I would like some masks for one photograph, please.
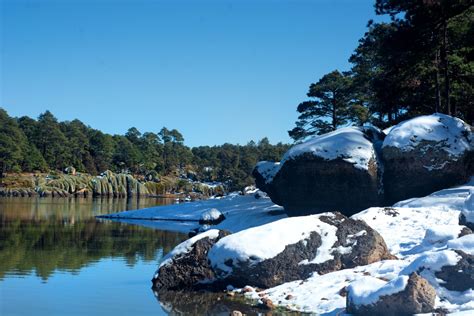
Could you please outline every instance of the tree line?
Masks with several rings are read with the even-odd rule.
[[[361,125],[368,123],[383,128],[415,116],[437,112],[459,117],[470,124],[474,123],[474,7],[470,0],[375,0],[375,14],[390,17],[389,22],[376,23],[369,21],[367,31],[350,57],[351,69],[345,72],[335,70],[325,75],[315,83],[311,84],[307,95],[310,99],[299,104],[296,110],[300,113],[295,127],[288,133],[294,140],[298,141],[312,135],[325,133],[350,124]]]
[[[25,116],[17,118],[10,117],[6,111],[0,108],[0,180],[5,172],[35,172],[60,171],[71,165],[78,171],[96,175],[106,170],[129,173],[158,180],[160,176],[186,177],[195,180],[224,182],[233,190],[238,190],[253,183],[250,173],[259,160],[279,160],[290,146],[280,143],[272,145],[266,137],[257,142],[251,141],[245,145],[226,144],[219,146],[202,146],[191,148],[185,145],[183,135],[177,130],[164,127],[156,133],[152,132],[141,132],[135,127],[129,128],[125,135],[111,135],[89,127],[79,120],[59,122],[51,112],[47,111],[39,115],[37,120]]]

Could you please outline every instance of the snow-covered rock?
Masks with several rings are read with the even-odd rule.
[[[225,219],[225,217],[218,209],[214,208],[211,209],[206,211],[204,211],[199,220],[199,224],[215,225],[220,223],[221,222]]]
[[[274,202],[284,207],[288,214],[292,216],[305,215],[330,211],[340,211],[345,214],[352,214],[365,208],[381,204],[383,191],[380,186],[380,170],[378,154],[384,135],[381,131],[373,127],[347,127],[322,135],[316,136],[289,149],[280,163],[260,162],[256,167],[253,173],[257,187],[266,192]]]
[[[165,256],[152,280],[153,287],[157,289],[175,290],[192,289],[205,281],[214,279],[214,273],[208,263],[207,254],[210,248],[219,240],[228,234],[229,232],[213,229],[195,236],[183,242],[177,246],[169,253]]]
[[[406,198],[423,196],[434,191],[463,183],[468,180],[473,162],[473,151],[474,139],[472,127],[467,124],[460,119],[441,114],[424,115],[400,123],[391,129],[383,142],[382,153],[384,164],[384,174],[383,179],[386,199],[392,203]]]
[[[228,283],[239,286],[250,285],[266,288],[290,281],[309,277],[313,272],[326,273],[359,265],[364,265],[385,259],[393,259],[379,234],[361,221],[352,220],[339,213],[324,213],[317,215],[289,218],[239,232],[221,239],[211,249],[208,255],[211,265],[220,279],[225,279]]]
[[[432,312],[435,306],[436,292],[432,286],[424,279],[415,273],[413,273],[409,276],[403,275],[387,282],[377,278],[368,276],[353,283],[348,287],[347,306],[347,312],[357,315],[408,315]]]

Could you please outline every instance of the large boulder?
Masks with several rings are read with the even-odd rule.
[[[371,127],[347,127],[323,135],[317,136],[307,141],[292,147],[284,156],[281,163],[262,162],[258,164],[253,173],[258,188],[266,192],[275,203],[282,205],[290,216],[295,216],[319,213],[326,211],[339,211],[347,215],[351,215],[370,206],[380,205],[383,201],[383,192],[380,179],[381,172],[378,152],[383,140],[384,134],[378,129]]]
[[[389,252],[383,239],[377,232],[361,221],[350,219],[339,213],[325,213],[304,217],[293,217],[284,219],[261,226],[252,228],[232,234],[219,240],[210,250],[208,255],[211,265],[218,279],[223,280],[223,284],[230,284],[241,287],[248,285],[264,288],[272,287],[289,281],[305,279],[315,272],[321,274],[367,264],[386,259],[395,259]]]
[[[441,189],[465,183],[472,172],[474,143],[473,128],[461,120],[442,114],[434,114],[427,116],[421,116],[403,122],[392,128],[383,142],[382,151],[384,167],[383,183],[387,202],[391,203],[409,198],[424,196]]]
[[[215,279],[215,275],[208,262],[207,255],[208,251],[216,242],[230,233],[225,231],[213,229],[195,236],[185,241],[177,246],[168,254],[164,258],[152,280],[153,288],[161,290],[178,290],[195,289],[202,283],[206,281]]]
[[[347,312],[351,314],[360,315],[411,315],[421,313],[428,313],[433,311],[435,307],[436,292],[429,282],[414,272],[409,276],[400,276],[389,282],[384,281],[373,277],[367,277],[355,282],[348,287],[347,304]]]

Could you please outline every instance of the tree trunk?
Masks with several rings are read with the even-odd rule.
[[[336,106],[336,94],[337,93],[333,92],[333,97],[332,104],[333,102],[332,116],[333,126],[333,130],[336,130],[337,128],[337,123]]]
[[[452,115],[454,116],[456,111],[452,107],[450,101],[450,92],[449,69],[448,57],[447,46],[448,38],[447,29],[447,21],[445,18],[443,25],[443,35],[442,46],[441,57],[444,68],[444,75],[445,79],[444,84],[444,89],[446,109],[448,113],[448,115]]]
[[[438,48],[436,52],[435,62],[436,66],[435,81],[435,88],[436,98],[435,111],[436,113],[440,113],[441,109],[441,99],[440,80],[439,69],[440,65],[439,60],[439,55],[440,53]]]
[[[5,163],[2,161],[0,161],[0,185],[3,184],[4,173],[6,168]]]

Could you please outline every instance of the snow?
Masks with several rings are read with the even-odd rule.
[[[443,266],[451,266],[456,265],[460,258],[454,251],[450,250],[444,250],[438,251],[427,252],[423,254],[418,257],[400,273],[408,275],[414,272],[418,272],[427,268],[432,271],[440,271]]]
[[[427,197],[398,202],[393,208],[370,208],[353,216],[353,218],[363,220],[370,226],[381,234],[390,250],[400,260],[386,260],[368,265],[321,275],[315,274],[307,279],[286,283],[264,291],[259,294],[269,298],[280,306],[292,310],[320,314],[342,314],[346,305],[346,298],[340,295],[340,290],[358,281],[365,282],[369,277],[387,280],[377,283],[381,285],[389,281],[406,279],[411,272],[417,271],[433,285],[438,295],[436,307],[444,308],[451,312],[456,312],[468,310],[471,315],[474,309],[474,290],[469,290],[461,293],[444,289],[434,273],[446,265],[455,265],[460,258],[453,250],[458,249],[471,254],[474,250],[474,234],[456,238],[463,227],[458,224],[458,217],[465,204],[470,191],[474,189],[474,183],[472,179],[468,184],[436,192]],[[379,297],[382,292],[376,292],[379,288],[374,286],[370,293],[377,293]],[[285,299],[289,293],[293,297],[289,300]]]
[[[207,222],[214,221],[218,220],[222,215],[222,213],[218,210],[216,208],[212,208],[212,209],[206,211],[201,215],[200,220],[203,221]]]
[[[472,194],[474,190],[474,178],[467,184],[439,191],[425,197],[400,201],[390,208],[373,207],[356,214],[352,218],[363,220],[383,237],[391,253],[397,256],[400,260],[386,260],[368,265],[329,273],[324,275],[313,274],[309,279],[290,282],[259,292],[252,292],[247,295],[258,300],[260,294],[267,297],[276,305],[292,310],[320,314],[342,314],[346,305],[346,300],[341,291],[352,283],[371,277],[383,280],[384,284],[400,277],[408,276],[412,271],[417,271],[433,285],[438,295],[436,307],[444,308],[451,312],[469,311],[470,315],[474,309],[474,290],[469,290],[462,293],[446,290],[435,276],[435,271],[445,265],[455,265],[460,258],[454,250],[460,250],[473,254],[473,234],[457,238],[462,228],[459,224],[459,214],[467,210],[472,212]],[[234,234],[220,240],[222,252],[218,250],[210,262],[221,265],[225,258],[255,262],[272,257],[282,251],[285,245],[297,242],[306,238],[312,230],[327,233],[327,244],[314,259],[328,258],[336,251],[348,251],[348,249],[332,248],[333,228],[320,223],[317,215],[287,218],[281,213],[282,208],[273,204],[270,199],[264,197],[257,199],[252,195],[233,195],[226,198],[175,205],[158,207],[130,212],[118,213],[114,218],[121,221],[128,221],[161,229],[187,231],[197,226],[197,222],[203,213],[214,208],[218,209],[227,218],[214,228],[233,230]],[[165,218],[195,220],[183,222],[152,220]],[[148,218],[147,221],[126,218]],[[356,236],[348,236],[348,242],[352,241]],[[183,251],[187,251],[188,247],[182,246]]]
[[[256,168],[260,174],[265,179],[265,183],[267,183],[271,182],[280,169],[281,165],[280,162],[261,161],[257,163]]]
[[[197,241],[207,237],[213,239],[218,238],[219,230],[215,229],[212,229],[197,235],[183,242],[178,245],[169,253],[164,257],[159,267],[162,267],[171,263],[174,258],[181,256],[187,253],[193,249],[193,246]]]
[[[284,250],[287,245],[294,244],[309,237],[312,232],[317,232],[320,236],[324,236],[323,243],[320,247],[315,257],[311,262],[320,263],[332,259],[331,248],[337,240],[335,226],[320,221],[319,216],[332,216],[331,212],[322,214],[300,217],[285,218],[268,224],[252,228],[224,237],[215,244],[208,253],[208,257],[213,267],[217,268],[225,273],[230,273],[233,269],[224,263],[231,259],[235,267],[244,262],[254,265],[266,259],[273,258]]]
[[[467,222],[472,223],[474,223],[474,190],[470,191],[468,198],[465,200],[464,207],[462,211],[462,213],[465,217]]]
[[[314,137],[300,144],[296,145],[289,149],[282,159],[281,166],[287,161],[296,158],[301,155],[309,153],[327,160],[333,160],[341,157],[345,161],[354,164],[355,168],[367,170],[368,166],[370,160],[376,157],[374,146],[365,136],[363,132],[365,128],[351,127],[345,127],[326,134]]]
[[[447,243],[447,246],[452,249],[460,250],[471,255],[474,255],[474,234],[470,234],[464,236],[457,239],[452,240]]]
[[[401,270],[407,263],[400,260],[385,260],[385,261],[373,263],[369,265],[348,269],[338,271],[322,275],[314,274],[309,279],[289,282],[264,291],[259,294],[269,298],[275,303],[290,310],[298,311],[317,314],[341,314],[346,305],[346,298],[340,294],[342,290],[355,281],[365,279],[368,274],[378,278],[389,279],[396,278]],[[293,295],[291,299],[286,299],[289,294]]]
[[[186,233],[196,228],[201,227],[198,223],[202,216],[207,212],[213,209],[217,209],[225,216],[225,220],[216,225],[212,226],[213,228],[229,230],[235,232],[252,227],[262,225],[283,218],[288,217],[283,212],[283,208],[275,204],[267,197],[260,195],[258,199],[253,195],[243,195],[234,194],[218,199],[212,199],[187,203],[153,207],[139,210],[121,212],[108,215],[105,218],[127,223],[140,225],[162,230],[166,230],[177,231]]]
[[[387,296],[395,294],[400,292],[404,290],[408,282],[409,276],[402,275],[388,282],[382,280],[374,277],[368,276],[352,283],[348,288],[348,295],[350,301],[355,305],[370,305],[375,303],[383,296]]]
[[[382,147],[395,147],[405,151],[409,151],[413,149],[423,141],[437,142],[433,146],[441,148],[451,156],[460,156],[466,151],[472,150],[472,141],[474,141],[469,125],[459,119],[442,114],[434,114],[430,115],[417,117],[400,123],[391,129],[384,141]],[[439,166],[432,168],[441,168]]]

